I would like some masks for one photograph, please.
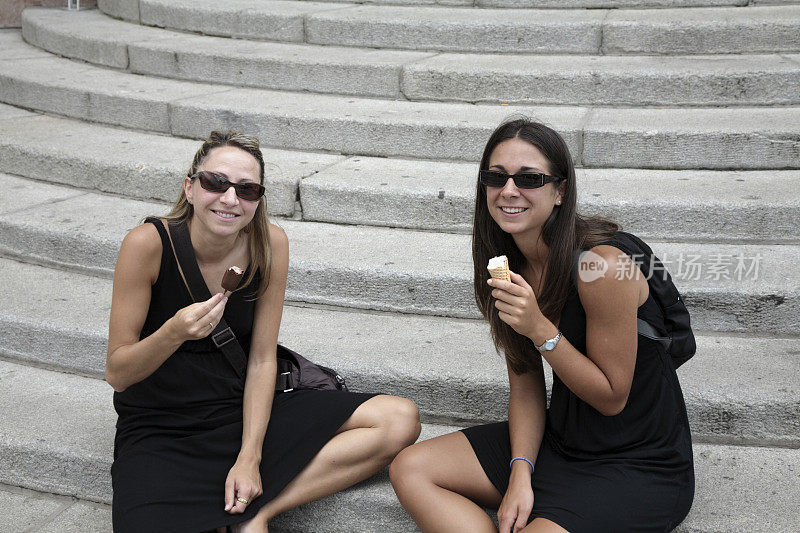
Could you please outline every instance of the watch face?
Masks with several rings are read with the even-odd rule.
[[[549,351],[554,349],[555,345],[556,344],[552,341],[547,341],[545,344],[545,349]]]

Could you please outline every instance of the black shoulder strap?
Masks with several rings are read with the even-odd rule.
[[[210,299],[211,295],[203,278],[195,257],[186,223],[182,222],[170,221],[166,226],[167,231],[180,274],[194,302]],[[221,350],[235,370],[240,378],[244,377],[246,370],[247,360],[243,350],[235,335],[223,317],[211,334],[212,341]]]

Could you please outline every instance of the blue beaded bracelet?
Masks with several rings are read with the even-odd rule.
[[[510,461],[510,465],[508,466],[512,467],[513,466],[513,462],[517,460],[523,460],[529,464],[531,468],[531,472],[532,474],[534,470],[534,466],[532,462],[528,459],[524,457],[515,457]]]

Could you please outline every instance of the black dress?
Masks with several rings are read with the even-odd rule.
[[[241,522],[251,518],[295,477],[335,433],[359,405],[374,395],[336,391],[299,390],[275,395],[263,446],[260,470],[263,486],[263,495],[251,501],[243,514],[231,515],[224,511],[224,484],[240,450],[243,425],[243,403],[244,379],[240,379],[223,354],[207,339],[187,341],[150,376],[113,397],[118,416],[113,465],[111,469],[113,489],[113,526],[115,532],[198,532]],[[152,288],[152,300],[140,338],[148,337],[179,309],[193,303],[180,277],[163,225],[156,223],[164,247],[158,279]],[[256,275],[251,285],[232,293],[223,315],[248,355],[255,302],[247,298],[258,286],[260,276]]]
[[[537,517],[547,518],[571,532],[610,532],[671,531],[688,515],[694,495],[694,476],[691,439],[684,400],[673,364],[661,344],[639,335],[635,369],[628,401],[624,409],[616,416],[605,416],[575,395],[554,374],[551,401],[547,413],[545,431],[532,478],[534,507],[529,521]],[[509,462],[511,457],[508,421],[463,429],[488,477],[502,495],[507,490],[510,472]],[[559,321],[559,327],[566,339],[581,353],[586,353],[586,316],[574,283]],[[650,296],[638,309],[638,315],[664,334],[663,315],[656,301]],[[613,240],[607,243],[631,254],[621,243]]]

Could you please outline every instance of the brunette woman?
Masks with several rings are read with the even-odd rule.
[[[269,520],[285,510],[335,492],[366,478],[387,465],[399,450],[415,441],[420,429],[417,408],[408,400],[387,396],[336,391],[302,390],[275,394],[277,337],[281,320],[289,260],[289,243],[283,230],[268,222],[264,195],[264,164],[257,139],[237,133],[213,131],[196,154],[174,207],[163,219],[154,219],[132,230],[123,240],[116,266],[110,321],[106,379],[112,385],[118,418],[113,467],[113,521],[115,532],[185,532],[216,531],[266,532]],[[193,253],[208,289],[201,300],[194,304],[184,284],[170,245],[167,221],[187,224]],[[241,378],[209,337],[223,316],[248,356],[245,375]],[[247,268],[239,289],[226,298],[221,287],[222,275],[232,264]]]
[[[497,531],[492,521],[480,506],[498,509],[499,532],[596,532],[669,531],[681,522],[690,509],[694,490],[691,439],[683,397],[672,362],[661,344],[637,334],[637,316],[665,334],[663,315],[633,257],[624,251],[616,223],[577,215],[575,171],[566,143],[555,131],[539,123],[520,118],[503,124],[489,138],[480,164],[473,232],[474,288],[477,305],[489,322],[496,347],[505,353],[510,387],[508,421],[475,427],[416,444],[400,453],[390,468],[391,479],[400,501],[424,532]],[[488,280],[487,263],[491,257],[507,255],[512,281]],[[552,400],[547,410],[543,358],[553,370]],[[582,255],[581,276],[571,275],[578,251],[592,251]]]

